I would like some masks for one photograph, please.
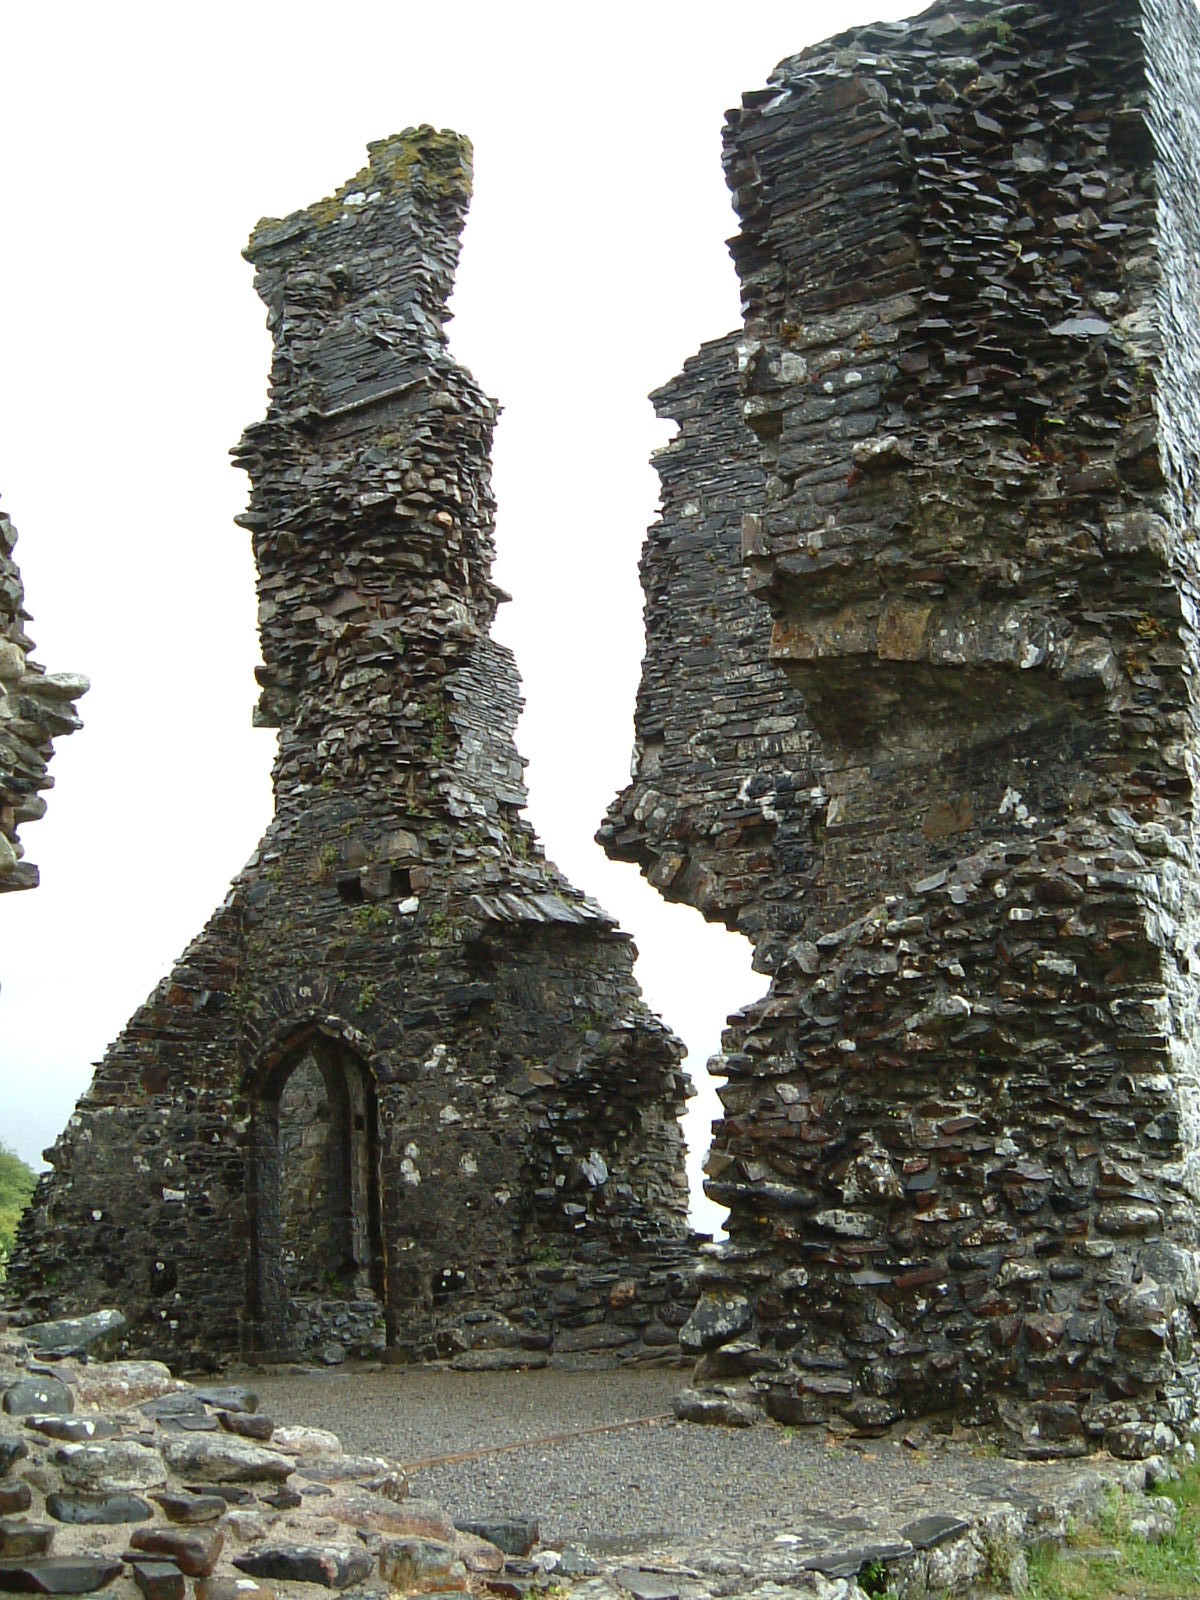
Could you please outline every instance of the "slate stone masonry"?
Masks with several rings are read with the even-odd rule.
[[[1068,6],[939,3],[914,21],[857,29],[788,60],[728,118],[725,161],[742,227],[733,244],[746,322],[740,338],[711,345],[676,384],[707,386],[663,456],[664,514],[644,557],[649,632],[633,781],[601,832],[612,854],[639,860],[654,882],[750,935],[771,991],[730,1024],[708,1190],[731,1207],[728,1246],[705,1269],[706,1289],[686,1336],[710,1375],[743,1375],[772,1415],[791,1423],[836,1418],[869,1431],[911,1413],[1002,1419],[1029,1455],[1076,1454],[1101,1441],[1124,1455],[1169,1446],[1195,1411],[1200,1174],[1200,1065],[1197,1058],[1196,639],[1200,24],[1186,0],[1088,0]],[[734,360],[746,432],[731,417]]]
[[[73,674],[49,674],[31,659],[33,644],[23,627],[30,619],[24,608],[24,592],[15,558],[16,531],[7,515],[0,511],[0,892],[35,887],[39,879],[36,867],[24,860],[17,830],[21,824],[43,817],[46,807],[41,793],[54,785],[47,772],[54,739],[81,727],[74,703],[89,687],[87,678]]]
[[[57,1314],[116,1299],[128,1319],[125,1347],[196,1366],[237,1350],[271,1356],[338,1336],[360,1345],[374,1305],[380,1334],[399,1355],[463,1354],[530,1362],[565,1329],[572,1348],[613,1347],[630,1354],[672,1343],[689,1303],[680,1044],[646,1009],[632,976],[632,943],[546,860],[521,810],[526,796],[512,735],[520,700],[514,660],[488,633],[501,594],[491,581],[493,508],[488,459],[496,408],[448,353],[444,325],[472,172],[467,141],[423,127],[371,146],[369,164],[327,201],[256,228],[248,249],[275,343],[268,410],[234,452],[253,483],[246,515],[259,570],[260,723],[279,727],[274,821],[206,928],[112,1046],[54,1150],[8,1271],[24,1306]]]

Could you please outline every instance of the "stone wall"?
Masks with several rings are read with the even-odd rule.
[[[488,467],[495,408],[448,352],[443,324],[471,182],[468,144],[425,127],[371,146],[369,164],[329,200],[256,228],[248,249],[274,340],[269,407],[235,451],[253,486],[246,515],[259,570],[261,722],[279,727],[273,823],[219,910],[110,1049],[55,1149],[9,1271],[24,1304],[61,1313],[116,1298],[129,1320],[128,1347],[195,1365],[237,1349],[273,1355],[339,1326],[338,1294],[355,1329],[372,1294],[389,1345],[413,1355],[479,1344],[530,1352],[567,1328],[571,1341],[653,1349],[686,1318],[686,1184],[678,1119],[686,1093],[679,1042],[647,1011],[632,976],[632,943],[546,860],[521,810],[526,795],[512,734],[520,701],[514,660],[488,633],[500,595],[491,580],[493,508]],[[296,1106],[326,1111],[322,1136],[296,1140]],[[300,1261],[307,1214],[314,1257]]]
[[[664,457],[664,518],[647,545],[648,645],[633,782],[603,830],[611,850],[754,939],[771,992],[731,1023],[709,1191],[732,1207],[729,1235],[688,1336],[711,1372],[748,1374],[772,1415],[794,1423],[837,1416],[869,1431],[906,1414],[1001,1415],[1029,1454],[1077,1453],[1099,1438],[1123,1452],[1159,1446],[1195,1409],[1200,1079],[1196,1055],[1195,634],[1197,307],[1200,25],[1187,0],[1089,0],[1068,8],[939,3],[913,22],[861,28],[788,60],[728,118],[725,164],[742,225],[732,249],[744,290],[739,389],[753,444],[730,420],[730,340],[710,346],[681,382],[707,381],[710,395]],[[706,602],[722,613],[708,640],[721,688],[706,711],[708,666],[688,658]],[[752,601],[735,596],[732,491],[745,494],[742,549]],[[748,872],[737,832],[761,797],[760,854]]]
[[[39,819],[47,809],[41,793],[54,785],[47,772],[54,739],[81,727],[73,702],[88,689],[87,679],[79,675],[49,674],[30,657],[34,644],[24,630],[30,615],[24,610],[24,592],[14,554],[17,534],[9,518],[0,511],[0,892],[34,887],[39,880],[36,867],[24,860],[17,830],[22,823]]]

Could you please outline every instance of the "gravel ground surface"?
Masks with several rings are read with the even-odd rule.
[[[576,1543],[601,1556],[701,1546],[708,1548],[854,1542],[878,1524],[958,1511],[971,1496],[987,1503],[1001,1490],[1052,1491],[1054,1470],[990,1458],[975,1440],[951,1442],[929,1434],[917,1450],[896,1440],[832,1442],[823,1430],[784,1430],[767,1424],[740,1430],[682,1424],[670,1420],[553,1443],[538,1442],[551,1435],[620,1420],[667,1414],[687,1375],[677,1370],[498,1373],[463,1373],[438,1369],[337,1370],[252,1376],[264,1411],[277,1419],[330,1428],[350,1449],[386,1455],[409,1465],[460,1452],[495,1450],[479,1459],[415,1467],[410,1492],[438,1500],[457,1518],[511,1514],[536,1518],[545,1544]],[[520,1441],[522,1448],[500,1452],[495,1448]]]

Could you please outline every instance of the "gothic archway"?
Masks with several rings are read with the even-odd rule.
[[[251,1134],[247,1192],[250,1244],[247,1341],[250,1351],[266,1356],[291,1350],[295,1305],[304,1296],[326,1300],[383,1299],[378,1122],[374,1079],[365,1061],[348,1043],[313,1026],[293,1036],[274,1056],[261,1078],[251,1104]]]

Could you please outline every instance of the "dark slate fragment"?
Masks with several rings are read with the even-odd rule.
[[[105,1556],[75,1556],[53,1557],[16,1564],[0,1563],[0,1591],[68,1595],[91,1593],[103,1588],[122,1572],[122,1563],[118,1559]]]
[[[59,1522],[81,1526],[98,1526],[147,1521],[153,1518],[153,1508],[140,1496],[128,1493],[55,1492],[46,1497],[46,1513]]]
[[[188,1531],[178,1528],[151,1527],[135,1530],[130,1542],[134,1549],[171,1560],[188,1576],[197,1577],[210,1575],[223,1548],[224,1535],[216,1528]]]
[[[5,1393],[3,1403],[4,1411],[10,1415],[24,1416],[37,1413],[51,1413],[64,1414],[71,1413],[74,1408],[74,1396],[70,1387],[57,1378],[48,1377],[18,1379]]]
[[[539,1540],[539,1524],[534,1518],[507,1518],[490,1521],[460,1521],[455,1524],[459,1531],[487,1540],[507,1555],[521,1557],[528,1555]]]
[[[707,1292],[701,1296],[679,1335],[681,1347],[688,1352],[698,1354],[715,1348],[744,1333],[753,1322],[753,1309],[748,1297],[738,1294]]]
[[[82,1355],[101,1341],[114,1336],[126,1326],[126,1318],[119,1309],[105,1309],[87,1315],[28,1325],[20,1330],[20,1337],[29,1344],[37,1355],[60,1357]]]
[[[215,1521],[227,1510],[227,1501],[218,1493],[193,1493],[177,1491],[160,1491],[153,1493],[150,1497],[161,1507],[168,1520],[177,1524],[189,1526]]]
[[[248,1387],[240,1385],[217,1385],[219,1386],[197,1387],[194,1392],[196,1398],[211,1406],[228,1411],[254,1412],[258,1410],[259,1398],[257,1393]]]
[[[837,1551],[818,1552],[801,1563],[804,1570],[819,1572],[831,1579],[856,1577],[868,1565],[887,1562],[913,1553],[913,1547],[908,1541],[900,1542],[887,1542]]]
[[[115,1437],[121,1430],[117,1423],[103,1417],[66,1416],[58,1414],[45,1415],[34,1413],[25,1417],[24,1425],[51,1439],[69,1442],[88,1442]]]
[[[900,1533],[916,1550],[928,1550],[967,1530],[969,1525],[966,1521],[952,1516],[933,1514],[918,1519],[901,1528]]]
[[[206,1415],[205,1405],[195,1393],[176,1392],[156,1397],[141,1404],[138,1408],[142,1414],[152,1419],[160,1420],[169,1417]]]
[[[259,1496],[263,1503],[277,1510],[287,1510],[294,1509],[303,1503],[303,1495],[297,1490],[287,1486],[283,1486],[274,1492]],[[324,1493],[333,1493],[325,1488]]]
[[[235,1557],[233,1563],[238,1569],[254,1576],[286,1581],[315,1583],[329,1588],[342,1589],[369,1576],[374,1568],[374,1558],[364,1549],[294,1545],[268,1547]]]
[[[248,1506],[255,1502],[255,1494],[250,1490],[237,1485],[213,1484],[209,1485],[186,1485],[188,1492],[198,1497],[209,1496],[218,1496],[229,1506]]]
[[[0,1485],[0,1515],[6,1516],[29,1510],[32,1500],[32,1492],[28,1483],[23,1481],[9,1485]]]
[[[17,1436],[0,1432],[0,1476],[6,1475],[11,1469],[15,1462],[28,1456],[28,1447],[24,1440]]]
[[[730,1427],[751,1427],[760,1420],[761,1413],[735,1395],[714,1387],[705,1389],[685,1389],[674,1399],[673,1408],[676,1418],[681,1421]]]
[[[274,1423],[269,1417],[246,1411],[219,1410],[217,1414],[217,1419],[221,1428],[232,1434],[260,1442],[270,1441],[274,1431]]]
[[[132,1574],[139,1590],[146,1600],[183,1600],[186,1593],[186,1581],[180,1569],[169,1561],[136,1561],[131,1564]]]

